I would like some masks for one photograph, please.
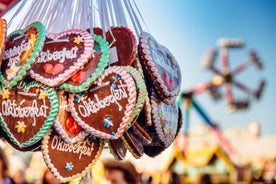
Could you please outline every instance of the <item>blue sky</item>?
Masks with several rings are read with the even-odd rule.
[[[261,101],[251,101],[251,107],[245,111],[228,113],[225,100],[215,101],[211,100],[205,92],[196,96],[197,100],[210,116],[214,120],[223,128],[241,127],[244,128],[251,122],[256,121],[261,124],[261,135],[276,135],[276,102],[275,98],[276,88],[276,82],[273,80],[276,75],[276,7],[276,1],[270,0],[263,1],[255,0],[227,0],[223,1],[219,0],[176,0],[172,1],[168,0],[137,0],[136,3],[144,19],[149,32],[162,44],[169,48],[180,64],[182,72],[182,90],[188,90],[202,82],[207,81],[212,78],[213,74],[202,67],[201,60],[207,49],[211,47],[218,48],[216,43],[219,38],[240,38],[246,42],[243,48],[229,51],[230,57],[229,62],[232,69],[240,63],[248,58],[248,50],[255,49],[264,65],[264,71],[258,71],[253,65],[239,75],[235,77],[235,79],[253,89],[257,87],[258,82],[263,78],[268,82]],[[191,117],[191,126],[195,126],[203,123],[193,111]],[[237,92],[237,97],[244,98],[245,94]],[[220,69],[218,57],[216,61]]]

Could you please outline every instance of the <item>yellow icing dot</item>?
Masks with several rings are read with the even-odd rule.
[[[83,144],[83,141],[78,141],[77,144],[79,145]]]
[[[14,71],[13,67],[12,69],[11,67],[8,71],[8,73],[12,74]]]

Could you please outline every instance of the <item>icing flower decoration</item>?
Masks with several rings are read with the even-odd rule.
[[[114,89],[116,89],[117,85],[114,83],[110,86]]]
[[[77,93],[74,98],[74,102],[79,103],[81,100],[86,98],[85,94],[83,93]]]
[[[26,127],[27,127],[23,121],[18,121],[16,126],[14,127],[17,129],[17,133],[25,133]]]
[[[14,63],[12,63],[10,68],[6,70],[7,79],[9,80],[13,79],[16,75],[20,68],[20,65],[18,66],[15,61]]]
[[[110,128],[108,127],[113,126],[112,120],[110,116],[108,116],[108,117],[104,119],[104,127],[106,128]]]
[[[45,100],[48,95],[47,96],[47,92],[46,94],[45,92],[41,90],[39,95],[39,99]]]
[[[96,140],[95,136],[94,136],[90,134],[88,137],[88,139],[92,142]]]
[[[121,80],[121,76],[117,74],[115,76],[116,81],[117,80]]]
[[[77,44],[79,44],[83,42],[83,38],[79,35],[76,37],[75,37],[73,42]]]
[[[73,169],[74,165],[73,166],[72,162],[67,162],[65,168],[67,171],[71,171]]]
[[[7,89],[2,89],[2,92],[1,90],[0,94],[2,97],[2,99],[9,99],[10,94],[11,94],[9,90]]]

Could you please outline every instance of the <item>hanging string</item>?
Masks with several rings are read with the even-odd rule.
[[[143,17],[141,13],[138,8],[137,3],[136,5],[135,0],[132,0],[134,6],[136,10],[136,12],[137,12],[145,27],[147,32],[149,32],[149,30]]]
[[[138,26],[137,27],[137,22],[136,22],[130,7],[130,5],[129,5],[127,0],[124,1],[125,5],[125,6],[128,12],[133,26],[136,34],[138,37],[140,33]]]
[[[114,15],[114,12],[112,8],[113,4],[112,0],[107,0],[108,7],[110,15],[110,17],[111,25],[109,26],[115,26],[116,24],[115,25],[115,20],[114,17],[116,17],[112,15]]]
[[[115,1],[116,3],[114,5],[114,11],[117,23],[116,25],[119,26],[127,26],[127,21],[126,21],[124,12],[123,7],[121,3],[121,0],[117,0]]]
[[[26,27],[31,21],[32,23],[32,16],[34,16],[35,16],[35,8],[37,8],[37,3],[36,3],[33,1],[31,5],[29,6],[30,10],[29,8],[28,12],[31,16],[27,16],[27,18],[25,15],[25,19],[22,19],[21,24],[17,24],[17,25],[16,29],[20,29]],[[24,2],[22,3],[26,3],[28,2]],[[24,8],[26,8],[25,6]]]
[[[93,27],[94,16],[92,8],[93,8],[93,0],[90,1],[88,0],[88,20],[89,24],[88,29],[91,35],[92,35],[94,34]]]

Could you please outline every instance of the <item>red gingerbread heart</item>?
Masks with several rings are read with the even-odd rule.
[[[68,143],[74,143],[82,140],[88,135],[77,123],[71,115],[71,114],[68,109],[68,93],[62,90],[59,90],[58,92],[59,104],[59,110],[57,118],[55,119],[54,128],[63,140],[64,141]]]
[[[93,48],[94,42],[91,36],[87,31],[77,29],[73,29],[62,32],[58,34],[49,34],[45,42],[43,49],[33,65],[30,71],[30,76],[40,82],[50,86],[56,86],[62,83],[67,80],[76,73],[86,64],[93,53]]]
[[[78,83],[82,83],[84,79],[85,75],[85,72],[84,71],[80,71],[78,72],[74,75],[71,77],[71,80]]]
[[[136,100],[136,89],[134,80],[130,74],[122,67],[117,66],[113,66],[105,70],[104,74],[88,90],[81,93],[74,93],[70,94],[69,99],[69,108],[71,113],[75,120],[85,131],[90,133],[95,136],[102,138],[109,139],[118,139],[125,131],[127,127],[130,122],[130,118],[133,111]]]
[[[83,177],[92,167],[98,159],[103,149],[104,141],[96,138],[92,136],[88,136],[81,142],[76,143],[72,144],[64,142],[61,137],[60,137],[51,129],[44,137],[42,143],[42,152],[44,160],[49,169],[55,176],[59,181],[63,183],[71,181],[74,179]]]
[[[70,132],[74,134],[78,133],[80,132],[82,128],[74,121],[73,117],[69,116],[66,120],[66,124],[65,124],[67,129]]]

